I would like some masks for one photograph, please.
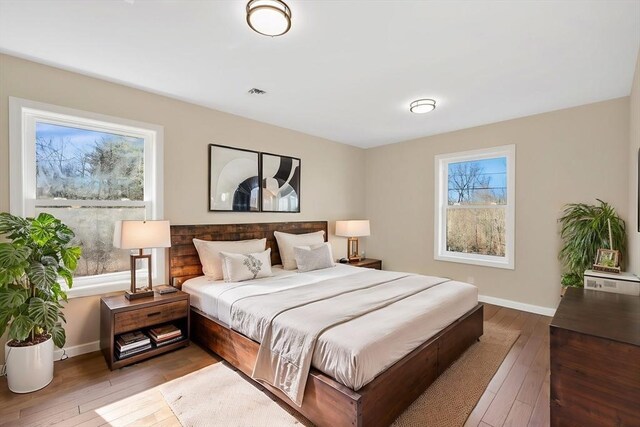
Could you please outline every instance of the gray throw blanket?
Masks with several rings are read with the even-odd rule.
[[[447,281],[446,279],[413,275],[402,273],[363,269],[363,271],[349,276],[326,280],[321,282],[269,294],[249,297],[237,301],[232,308],[232,327],[236,330],[259,330],[262,337],[258,355],[252,376],[256,379],[263,380],[281,390],[297,405],[301,406],[315,346],[318,338],[327,329],[382,308],[434,286]]]

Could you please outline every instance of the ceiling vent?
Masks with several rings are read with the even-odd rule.
[[[254,95],[262,95],[266,94],[266,91],[256,88],[250,88],[252,89],[248,90],[248,93]]]

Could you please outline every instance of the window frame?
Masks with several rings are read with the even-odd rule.
[[[10,165],[10,212],[15,215],[24,216],[34,216],[36,207],[71,206],[93,207],[97,206],[130,207],[144,207],[147,219],[163,219],[163,126],[95,113],[13,97],[9,97]],[[78,200],[36,199],[36,146],[27,141],[35,141],[36,122],[40,122],[136,137],[144,139],[144,201],[101,200]],[[74,287],[68,291],[69,298],[95,295],[109,292],[130,289],[130,269],[125,271],[91,276],[74,277]],[[152,278],[154,283],[159,280],[164,281],[166,274],[166,249],[153,249]]]
[[[507,269],[515,269],[515,170],[515,161],[516,149],[514,144],[483,149],[435,155],[435,201],[434,230],[434,260],[452,262]],[[446,245],[448,194],[448,166],[452,163],[465,162],[497,158],[498,157],[506,157],[507,185],[507,204],[497,206],[505,209],[505,257],[489,255],[464,253],[448,251]],[[483,208],[487,205],[478,205]]]

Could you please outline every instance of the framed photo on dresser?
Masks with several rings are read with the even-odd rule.
[[[244,212],[260,212],[260,164],[259,153],[255,151],[213,144],[209,144],[209,211]]]
[[[262,176],[261,183],[262,212],[279,212],[300,213],[300,178],[301,160],[298,158],[267,153],[260,153],[260,164]]]

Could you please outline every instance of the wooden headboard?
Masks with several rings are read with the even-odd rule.
[[[169,268],[170,284],[180,288],[187,279],[202,275],[202,267],[192,239],[196,238],[204,240],[230,241],[267,238],[267,248],[271,248],[271,257],[272,265],[282,264],[276,240],[274,236],[274,231],[278,231],[295,234],[309,233],[324,230],[326,242],[328,235],[327,221],[312,221],[310,222],[288,222],[266,223],[238,224],[181,225],[171,225],[171,247],[169,251]]]

